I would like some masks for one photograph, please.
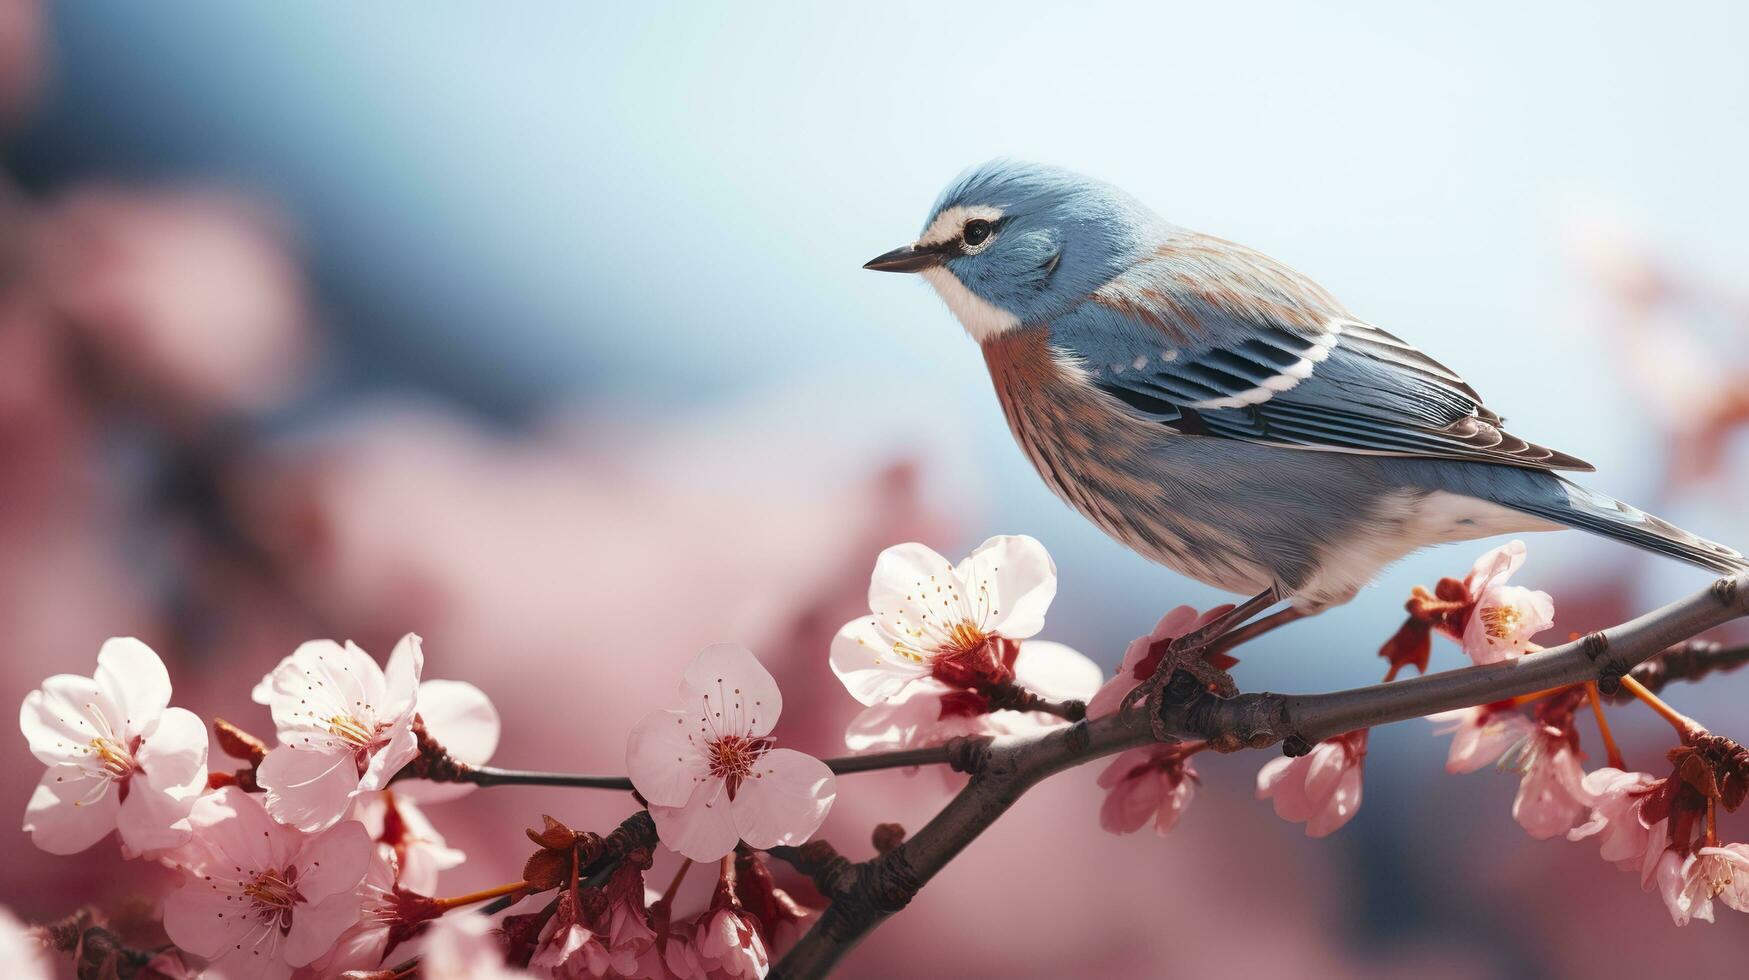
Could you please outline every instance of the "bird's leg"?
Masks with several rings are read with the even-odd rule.
[[[1209,654],[1218,654],[1226,652],[1278,628],[1314,614],[1296,607],[1291,606],[1229,631],[1211,643],[1208,650]]]
[[[1274,586],[1245,601],[1199,629],[1167,641],[1154,674],[1125,698],[1125,707],[1151,699],[1170,684],[1175,674],[1181,671],[1193,679],[1200,689],[1210,691],[1222,698],[1232,698],[1238,694],[1237,686],[1229,674],[1204,658],[1211,652],[1218,652],[1298,617],[1284,617],[1278,613],[1247,627],[1247,623],[1281,598]],[[1158,730],[1160,722],[1156,712],[1151,712],[1151,724]],[[1156,737],[1161,739],[1165,733],[1155,730]]]

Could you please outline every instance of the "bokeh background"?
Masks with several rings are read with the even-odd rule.
[[[1361,315],[1417,342],[1465,374],[1523,434],[1594,461],[1597,485],[1725,542],[1747,543],[1749,260],[1749,81],[1739,49],[1749,18],[1741,4],[1329,5],[686,5],[138,5],[0,0],[0,702],[14,703],[50,672],[87,672],[103,637],[140,635],[170,660],[179,704],[266,731],[248,686],[303,638],[350,636],[381,656],[407,630],[425,635],[429,673],[478,683],[504,712],[503,765],[616,771],[630,723],[668,698],[680,667],[706,642],[737,639],[759,651],[788,691],[784,741],[829,756],[854,706],[825,668],[828,637],[857,610],[877,550],[913,538],[955,555],[994,532],[1033,533],[1056,555],[1062,586],[1046,632],[1108,665],[1169,606],[1225,598],[1129,555],[1052,498],[1009,440],[974,346],[921,282],[862,272],[860,262],[913,236],[937,190],[963,168],[999,154],[1057,162],[1125,185],[1175,221],[1260,247],[1321,280]],[[1509,775],[1445,776],[1443,741],[1408,723],[1373,734],[1362,814],[1333,838],[1310,842],[1251,797],[1259,755],[1208,760],[1202,795],[1169,839],[1101,833],[1092,771],[1061,775],[1036,791],[849,960],[848,976],[1196,975],[1594,977],[1739,970],[1749,928],[1740,914],[1683,930],[1588,844],[1529,841],[1511,820]],[[1409,586],[1465,571],[1482,543],[1406,560],[1351,605],[1253,646],[1237,676],[1246,687],[1313,691],[1373,682]],[[1701,586],[1702,575],[1571,533],[1535,539],[1521,582],[1555,593],[1558,631],[1605,625]],[[545,810],[579,826],[611,826],[629,805],[614,795],[494,789],[430,812],[469,863],[445,875],[448,892],[504,881],[527,850],[519,829]],[[114,908],[160,884],[101,847],[77,859],[50,858],[7,831],[0,900],[38,921],[91,901]],[[919,826],[945,796],[937,778],[848,777],[825,834],[859,856],[877,819]],[[1672,692],[1680,708],[1743,738],[1742,677]],[[19,814],[39,771],[18,738],[0,746],[0,810]],[[1617,712],[1631,764],[1654,768],[1666,734],[1633,709]]]

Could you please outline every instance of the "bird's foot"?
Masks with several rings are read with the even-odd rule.
[[[1225,667],[1237,662],[1216,650],[1219,636],[1190,635],[1159,641],[1150,653],[1159,653],[1160,659],[1153,675],[1131,692],[1125,701],[1125,708],[1137,703],[1150,705],[1149,718],[1153,736],[1158,741],[1171,740],[1173,734],[1166,731],[1158,705],[1162,699],[1184,704],[1206,693],[1224,699],[1236,697],[1240,691]]]

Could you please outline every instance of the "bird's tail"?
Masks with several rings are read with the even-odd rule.
[[[1653,515],[1644,512],[1626,503],[1581,487],[1564,479],[1557,478],[1565,499],[1561,501],[1558,494],[1539,495],[1533,500],[1501,502],[1512,508],[1568,526],[1611,538],[1647,551],[1671,557],[1715,572],[1730,574],[1749,572],[1749,560],[1735,550],[1699,537]]]

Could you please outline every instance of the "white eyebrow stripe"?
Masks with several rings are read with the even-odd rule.
[[[980,218],[992,222],[999,220],[1004,212],[999,208],[985,205],[951,207],[940,213],[917,241],[919,245],[938,245],[958,237],[967,221]]]
[[[1256,387],[1227,396],[1188,403],[1188,407],[1201,410],[1213,410],[1239,408],[1264,403],[1279,393],[1291,390],[1312,375],[1317,364],[1326,360],[1340,339],[1341,323],[1332,323],[1325,334],[1321,335],[1301,359],[1278,374],[1264,380]]]

